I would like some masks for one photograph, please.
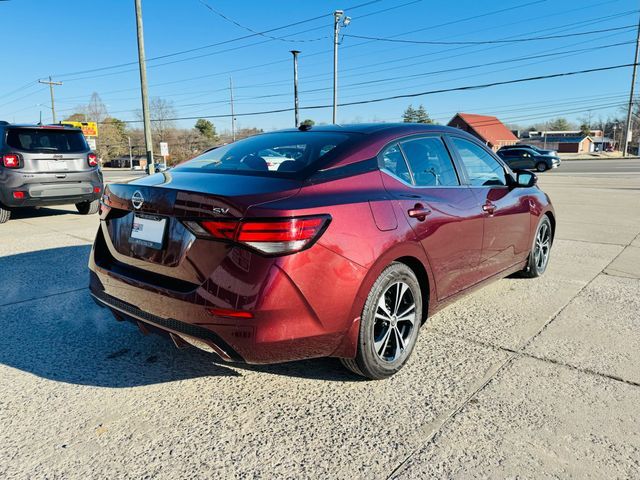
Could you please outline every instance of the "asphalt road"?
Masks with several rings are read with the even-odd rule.
[[[362,381],[344,370],[337,360],[321,359],[262,367],[225,364],[193,348],[177,350],[170,342],[155,336],[142,336],[133,325],[120,323],[90,300],[87,289],[87,260],[98,223],[97,216],[79,216],[73,206],[19,212],[0,232],[0,478],[432,478],[637,478],[640,467],[640,224],[640,175],[570,175],[553,172],[540,175],[540,185],[554,200],[558,222],[549,268],[540,279],[509,278],[496,282],[438,313],[423,327],[411,361],[398,375],[381,382]]]
[[[633,159],[618,159],[596,160],[571,160],[563,161],[559,168],[552,170],[551,174],[603,175],[616,176],[614,175],[640,174],[640,159],[635,158]]]

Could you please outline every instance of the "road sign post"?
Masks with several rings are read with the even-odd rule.
[[[160,151],[161,155],[163,158],[163,163],[166,164],[166,160],[169,153],[168,143],[166,142],[160,142]]]

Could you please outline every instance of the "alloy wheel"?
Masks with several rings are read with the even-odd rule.
[[[536,268],[540,272],[544,271],[548,262],[551,244],[551,231],[547,222],[541,224],[536,236],[534,252],[534,260]]]
[[[408,284],[401,281],[390,285],[379,298],[375,314],[374,331],[374,349],[377,356],[382,360],[388,362],[394,362],[404,356],[408,350],[408,343],[411,337],[416,321],[416,306],[413,294]]]

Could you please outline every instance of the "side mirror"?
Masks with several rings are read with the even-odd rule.
[[[516,187],[522,187],[526,188],[533,187],[537,182],[537,176],[533,173],[529,171],[525,170],[518,170],[514,172],[516,176]]]

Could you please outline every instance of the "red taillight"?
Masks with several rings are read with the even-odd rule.
[[[94,167],[98,165],[98,162],[97,157],[95,153],[90,153],[87,155],[87,159],[89,166]]]
[[[234,221],[216,220],[196,222],[185,222],[194,233],[210,237],[237,242],[248,246],[267,254],[285,254],[297,252],[306,248],[321,235],[331,219],[328,215],[271,220],[250,220]]]
[[[7,168],[19,168],[20,166],[20,156],[16,154],[6,154],[2,156],[2,158],[3,166]]]
[[[26,193],[22,191],[14,191],[13,194],[13,198],[16,199],[22,199],[26,198]]]
[[[94,186],[93,188],[93,192],[96,193],[100,193],[101,189],[101,187],[99,186]]]
[[[201,223],[205,230],[211,235],[216,238],[231,240],[235,239],[237,229],[239,224],[238,222],[222,221],[203,221]]]
[[[253,313],[246,311],[240,310],[236,310],[220,308],[208,308],[207,310],[213,315],[217,316],[233,318],[242,318],[249,319],[253,318]]]

